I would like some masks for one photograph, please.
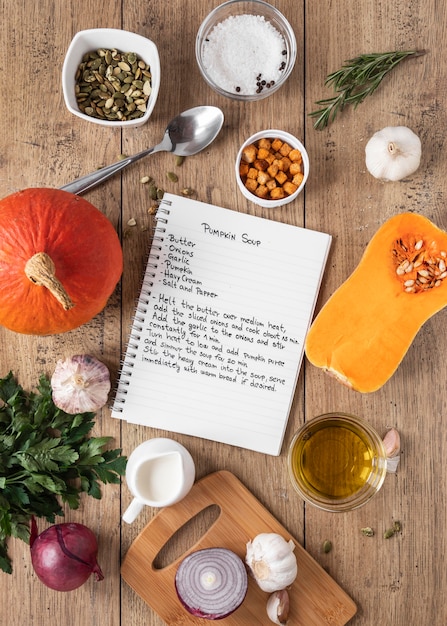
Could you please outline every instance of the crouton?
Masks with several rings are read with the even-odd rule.
[[[285,197],[285,193],[282,187],[276,187],[270,191],[270,197],[272,200],[276,200],[281,199]]]
[[[282,171],[278,171],[277,176],[276,174],[275,178],[280,185],[283,185],[287,179],[287,177],[286,173]]]
[[[279,151],[282,146],[282,142],[283,143],[280,139],[276,138],[272,141],[271,147],[275,152]]]
[[[280,148],[279,147],[279,152],[280,152],[282,156],[287,156],[290,152],[292,149],[290,145],[285,142],[284,142]]]
[[[248,178],[247,179],[245,182],[245,186],[250,192],[254,193],[258,185],[258,183],[256,179]]]
[[[256,188],[255,192],[256,196],[263,198],[265,198],[268,196],[269,192],[268,188],[264,185],[260,185]]]
[[[257,149],[255,145],[251,144],[247,146],[243,149],[242,156],[242,160],[248,163],[252,163],[256,160],[257,156]]]
[[[293,176],[296,174],[301,173],[301,164],[298,162],[292,162],[289,168],[289,173]]]
[[[292,149],[287,156],[289,157],[292,162],[300,162],[302,161],[302,157],[301,152],[297,149]]]
[[[292,195],[298,188],[298,186],[292,182],[288,181],[286,181],[283,185],[283,189],[287,195]]]
[[[247,177],[248,178],[256,179],[258,174],[258,170],[256,168],[252,167],[248,170]]]
[[[263,159],[257,159],[253,162],[253,166],[258,170],[264,171],[268,168],[269,164],[268,161],[267,161]]]
[[[268,180],[272,179],[271,178],[270,176],[267,172],[261,171],[259,171],[258,174],[257,178],[257,182],[260,184],[266,184]]]
[[[304,177],[303,173],[298,173],[296,174],[295,174],[291,182],[299,187],[301,184]]]

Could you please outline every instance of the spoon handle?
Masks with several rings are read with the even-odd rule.
[[[127,157],[122,160],[99,169],[91,173],[78,178],[60,188],[60,189],[79,195],[88,190],[96,186],[131,164],[151,153],[158,151],[159,146],[157,146],[143,151],[132,156]]]

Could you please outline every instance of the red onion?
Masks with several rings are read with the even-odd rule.
[[[206,548],[189,554],[181,563],[177,571],[175,579],[175,585],[178,597],[183,605],[191,614],[205,619],[214,620],[225,618],[235,611],[242,603],[246,595],[248,584],[247,572],[243,561],[233,552],[224,548]]]
[[[48,587],[58,591],[70,591],[83,585],[93,572],[97,581],[102,580],[104,576],[96,560],[98,546],[96,538],[92,531],[84,525],[76,523],[65,523],[53,525],[38,535],[37,530],[37,524],[32,517],[30,538],[31,558],[34,570],[40,580]]]

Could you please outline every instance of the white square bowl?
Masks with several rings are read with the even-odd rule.
[[[119,29],[103,28],[79,31],[72,40],[65,57],[62,70],[62,85],[65,102],[67,107],[70,112],[84,120],[105,126],[114,127],[133,127],[140,126],[147,122],[156,103],[160,86],[160,61],[157,46],[150,40],[138,34]],[[88,52],[96,50],[101,48],[116,49],[122,52],[134,52],[150,67],[151,75],[151,90],[144,115],[136,119],[124,121],[106,120],[87,115],[80,110],[77,103],[75,91],[75,75],[84,55]]]

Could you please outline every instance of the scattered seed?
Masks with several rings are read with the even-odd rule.
[[[332,549],[332,542],[329,540],[325,540],[322,545],[322,551],[325,553],[329,553]]]
[[[144,176],[140,179],[140,183],[145,184],[146,184],[152,181],[151,177],[149,176]]]
[[[163,198],[164,194],[164,190],[161,188],[157,188],[156,193],[156,199],[161,200]]]
[[[385,531],[383,536],[384,536],[385,539],[388,539],[395,535],[396,532],[394,528],[390,528]]]
[[[178,182],[178,177],[174,172],[170,171],[168,171],[167,174],[167,178],[172,182]]]
[[[157,198],[157,188],[155,184],[151,183],[150,182],[149,189],[149,195],[152,200],[156,200]]]
[[[148,212],[150,215],[154,215],[156,214],[158,209],[158,205],[154,204],[148,208]]]
[[[395,532],[401,532],[401,525],[400,521],[395,521],[393,525],[393,528]]]
[[[137,222],[136,222],[135,218],[132,218],[128,220],[127,225],[133,227],[131,226],[135,226]]]
[[[362,534],[365,536],[370,537],[374,536],[374,530],[370,527],[365,527],[361,529]]]
[[[175,162],[176,166],[181,166],[183,164],[185,157],[180,155],[176,155],[175,158]]]
[[[196,195],[197,192],[194,189],[190,188],[183,188],[181,192],[183,196],[188,197],[190,197]]]

